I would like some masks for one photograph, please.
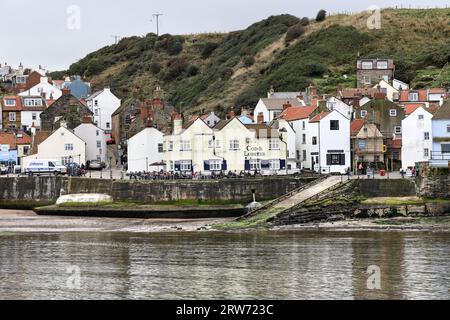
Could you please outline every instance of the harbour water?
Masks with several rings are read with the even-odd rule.
[[[1,226],[8,219],[0,221],[0,299],[450,299],[450,233],[411,232],[331,231],[198,232],[194,231],[141,233],[92,230],[62,231],[53,227],[43,232],[33,232],[5,231]],[[374,274],[366,273],[379,267],[379,289],[373,288],[371,278]],[[86,223],[86,219],[77,219],[78,223]]]

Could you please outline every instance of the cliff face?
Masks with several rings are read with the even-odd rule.
[[[188,112],[215,110],[220,115],[231,109],[254,104],[258,97],[265,95],[272,84],[277,91],[300,91],[315,80],[321,92],[334,92],[337,86],[355,86],[355,69],[358,56],[370,58],[387,57],[395,59],[397,79],[411,83],[413,87],[438,86],[448,86],[450,74],[448,63],[450,55],[450,27],[449,23],[450,9],[408,10],[382,10],[381,30],[370,30],[366,27],[370,13],[351,15],[335,15],[320,23],[311,21],[309,25],[300,27],[300,19],[290,15],[273,16],[254,24],[247,29],[226,34],[209,34],[180,36],[148,34],[144,37],[123,38],[118,44],[102,48],[73,64],[67,72],[72,75],[79,74],[89,78],[95,90],[109,85],[122,99],[135,98],[145,99],[150,97],[156,85],[160,84],[167,93],[166,100]]]

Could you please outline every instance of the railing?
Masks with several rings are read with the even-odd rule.
[[[450,153],[448,152],[431,152],[431,160],[449,160],[450,162]]]

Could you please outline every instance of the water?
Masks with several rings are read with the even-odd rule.
[[[340,232],[324,232],[260,231],[249,233],[224,233],[206,232],[156,233],[152,234],[81,232],[52,234],[0,233],[0,299],[7,299],[450,299],[450,233]],[[380,266],[381,273],[381,290],[368,290],[366,269],[372,265]],[[79,289],[73,287],[67,272],[67,266],[78,266],[81,273]]]

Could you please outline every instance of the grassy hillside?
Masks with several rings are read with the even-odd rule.
[[[391,57],[396,60],[397,70],[396,77],[417,87],[436,86],[450,86],[450,9],[411,10],[406,9],[382,11],[382,28],[378,30],[369,30],[366,25],[368,13],[353,15],[337,15],[329,17],[323,22],[312,22],[306,27],[299,18],[289,15],[272,16],[245,29],[227,34],[210,34],[179,36],[149,34],[145,37],[134,37],[122,39],[117,45],[108,46],[90,54],[71,66],[68,73],[85,75],[96,89],[108,85],[123,98],[136,97],[142,98],[150,97],[156,83],[160,83],[173,104],[191,112],[202,110],[215,110],[221,113],[231,108],[254,104],[259,96],[265,95],[271,84],[278,91],[302,90],[314,80],[324,92],[334,92],[337,86],[354,86],[356,61],[358,54],[362,57]]]

